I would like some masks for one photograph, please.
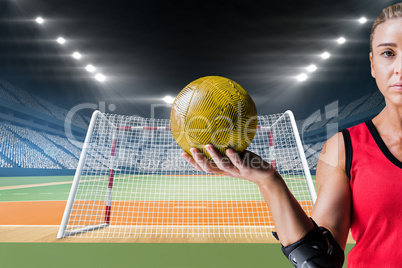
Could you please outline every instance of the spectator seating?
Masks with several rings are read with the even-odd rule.
[[[35,148],[34,148],[28,143],[24,141],[3,124],[0,124],[0,149],[3,155],[10,161],[14,164],[13,167],[32,168],[36,168],[59,169],[63,167],[56,163],[51,159]],[[3,165],[3,161],[1,167],[8,167]]]
[[[70,143],[66,137],[40,131],[10,123],[0,122],[0,167],[44,168],[49,169],[76,169],[80,155],[81,149]],[[323,115],[321,110],[306,119],[296,121],[299,132],[308,132],[323,128],[328,124],[335,123],[351,116],[360,114],[380,106],[385,102],[381,92],[377,91],[352,101],[345,106],[335,107]],[[58,119],[64,121],[69,110],[58,106],[40,97],[31,94],[11,84],[4,80],[0,79],[0,99],[25,106],[27,108]],[[159,157],[153,155],[153,148],[160,145],[158,132],[144,132],[136,137],[141,140],[141,149],[149,153],[149,157]],[[303,144],[307,160],[311,169],[315,169],[324,141],[307,144]],[[91,119],[87,109],[73,116],[72,123],[77,126],[86,129]],[[107,169],[108,161],[99,153],[95,151],[86,157],[100,168]],[[263,155],[269,155],[269,151],[260,146],[253,144],[249,149],[258,152]],[[139,148],[122,148],[122,153],[128,153],[137,150]],[[133,163],[125,163],[119,163],[126,166]],[[282,168],[292,169],[292,166]],[[322,140],[327,138],[322,136]]]
[[[21,102],[20,102],[14,97],[4,89],[3,88],[1,83],[1,79],[0,81],[0,99],[13,102],[19,104],[21,104]]]
[[[38,147],[43,150],[44,154],[48,156],[63,167],[69,169],[73,169],[77,167],[78,162],[77,158],[61,149],[48,139],[47,139],[37,131],[9,124],[5,125],[16,134],[22,138],[27,140]]]
[[[47,107],[52,114],[54,116],[58,119],[64,121],[68,112],[67,110],[58,106],[57,106],[50,102],[39,97],[35,98],[43,105]],[[88,125],[81,117],[79,114],[75,114],[72,120],[72,124],[73,124],[82,128],[86,129]]]
[[[351,116],[356,115],[374,108],[377,107],[383,103],[384,103],[384,98],[383,96],[379,90],[377,90],[369,96],[369,98],[359,107],[351,113]]]
[[[22,104],[31,109],[47,115],[51,115],[48,111],[37,102],[30,94],[23,90],[19,88],[14,86],[7,82],[3,80],[0,80],[0,84],[4,89],[8,90],[10,94],[8,95],[14,95]]]

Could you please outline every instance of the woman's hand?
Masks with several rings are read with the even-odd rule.
[[[190,149],[193,157],[186,153],[181,154],[185,160],[197,169],[197,170],[215,174],[239,178],[251,181],[260,186],[267,184],[279,176],[280,176],[271,165],[266,162],[259,156],[249,151],[242,152],[242,157],[232,149],[227,149],[226,154],[228,158],[224,157],[217,152],[211,144],[204,146],[210,155],[212,156],[213,162],[207,160],[199,150],[195,148]]]
[[[299,240],[314,228],[312,221],[307,216],[298,202],[290,192],[285,182],[279,174],[271,165],[266,162],[259,156],[249,151],[246,151],[240,155],[231,149],[226,149],[226,154],[229,160],[221,155],[214,149],[212,145],[208,144],[205,148],[211,156],[214,162],[208,161],[200,151],[191,147],[192,158],[187,152],[181,155],[192,165],[200,171],[245,179],[254,182],[259,188],[272,216],[281,243],[285,246],[289,245]]]

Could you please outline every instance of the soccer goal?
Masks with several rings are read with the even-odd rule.
[[[229,238],[238,237],[261,238],[272,237],[271,233],[274,229],[273,221],[258,187],[252,182],[240,179],[209,174],[197,171],[181,157],[182,151],[173,139],[168,119],[148,119],[140,117],[106,114],[96,111],[92,117],[58,234],[58,238],[73,236],[97,238],[149,238],[168,237],[195,238],[216,237]],[[258,154],[274,166],[283,177],[291,191],[309,216],[316,198],[316,194],[292,111],[279,114],[258,116],[258,125],[254,139],[248,149]]]

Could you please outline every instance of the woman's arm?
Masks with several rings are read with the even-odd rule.
[[[314,206],[312,216],[318,225],[326,228],[331,231],[332,235],[341,247],[344,250],[349,232],[351,217],[351,196],[349,180],[345,170],[345,147],[342,133],[337,133],[324,144],[317,166],[316,183],[318,193],[316,202]]]

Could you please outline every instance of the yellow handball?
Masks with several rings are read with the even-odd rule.
[[[208,159],[212,159],[204,147],[207,144],[211,144],[224,156],[227,148],[231,148],[238,152],[242,152],[249,146],[253,139],[256,131],[257,123],[257,112],[255,104],[247,92],[236,82],[227,78],[216,76],[208,76],[197,79],[186,86],[178,95],[173,103],[170,118],[171,131],[174,138],[180,147],[186,152],[191,155],[190,148],[194,147],[199,149]]]

